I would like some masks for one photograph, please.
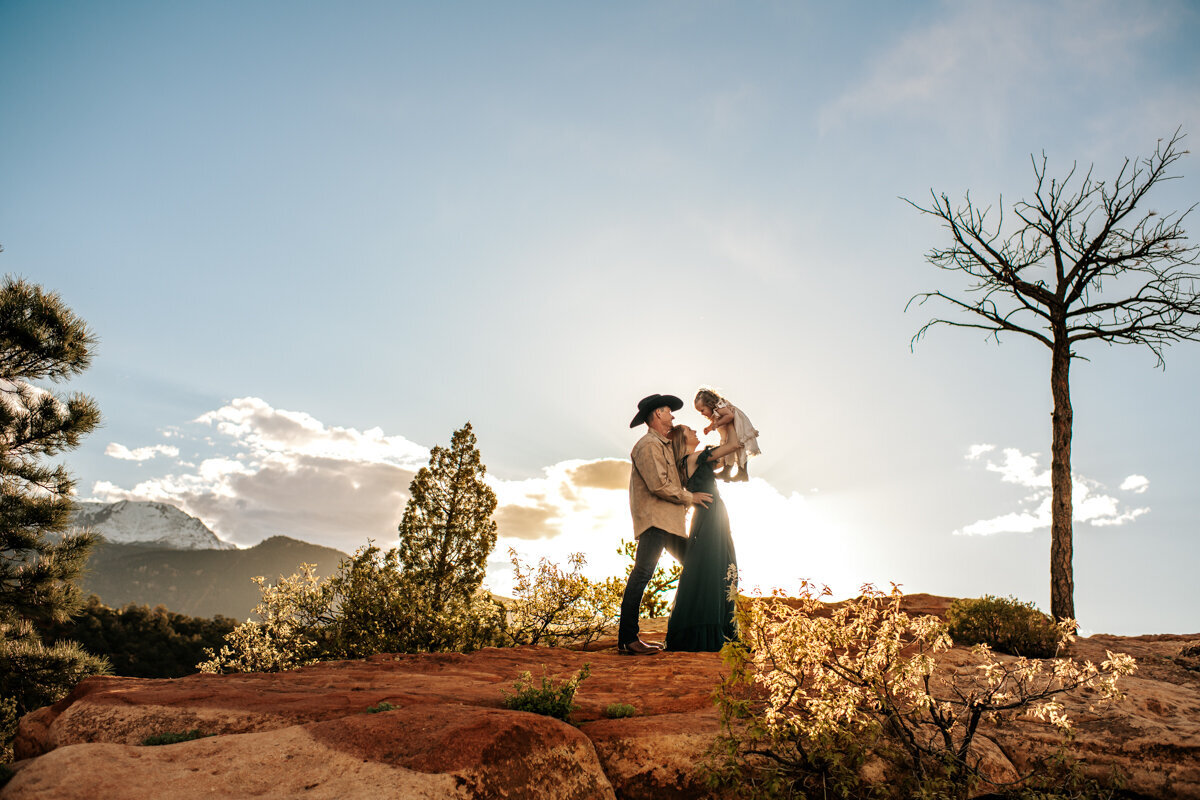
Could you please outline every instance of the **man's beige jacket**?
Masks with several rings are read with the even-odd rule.
[[[651,428],[635,445],[631,453],[632,465],[629,494],[635,539],[652,526],[686,538],[686,514],[693,501],[692,494],[683,488],[672,458],[670,442]]]

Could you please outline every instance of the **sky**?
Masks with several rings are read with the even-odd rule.
[[[641,432],[627,427],[641,396],[669,392],[689,401],[677,420],[702,428],[690,402],[700,385],[717,386],[761,431],[750,483],[724,486],[745,589],[791,588],[807,578],[849,597],[865,582],[958,597],[1011,596],[1049,610],[1049,351],[1031,340],[942,327],[910,343],[935,309],[905,307],[917,292],[963,286],[925,261],[948,233],[903,199],[927,204],[932,192],[1004,209],[1034,193],[1033,157],[1062,177],[1077,163],[1108,179],[1179,129],[1193,147],[1200,129],[1200,8],[1191,2],[733,2],[682,0],[594,3],[45,2],[0,0],[0,270],[55,290],[99,337],[92,368],[53,390],[91,394],[104,414],[103,426],[64,458],[84,499],[171,501],[241,547],[281,533],[350,552],[368,541],[392,546],[414,471],[469,420],[498,498],[499,543],[489,562],[488,587],[503,593],[511,585],[510,548],[526,563],[583,552],[595,578],[624,572],[618,546],[629,537],[628,453]],[[1164,370],[1147,349],[1085,345],[1073,363],[1076,610],[1084,633],[1200,632],[1200,513],[1199,344],[1181,343],[1167,350]],[[1165,214],[1200,202],[1200,159],[1189,155],[1147,201]]]

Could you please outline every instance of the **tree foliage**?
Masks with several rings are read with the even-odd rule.
[[[169,611],[161,605],[153,608],[143,605],[130,604],[118,609],[108,607],[92,594],[84,606],[67,621],[46,624],[38,628],[43,641],[71,640],[77,642],[88,652],[108,660],[114,674],[133,677],[154,678],[182,677],[196,672],[196,665],[204,656],[205,650],[218,648],[223,640],[238,624],[238,620],[220,615],[212,618],[194,617]]]
[[[467,601],[476,593],[485,575],[487,557],[495,547],[498,529],[492,516],[497,504],[495,493],[485,482],[486,468],[482,463],[470,422],[453,433],[450,448],[436,446],[432,449],[428,466],[419,470],[409,486],[410,495],[399,528],[400,536],[399,555],[405,578],[420,589],[435,614],[455,600]]]
[[[86,532],[68,533],[74,484],[65,466],[47,461],[74,447],[99,424],[100,414],[94,400],[79,393],[63,397],[35,384],[40,381],[57,382],[83,372],[90,363],[96,338],[58,295],[33,284],[9,277],[0,284],[0,702],[21,714],[61,698],[78,679],[107,669],[104,661],[89,655],[70,642],[47,646],[39,639],[35,624],[66,620],[82,601],[74,582],[84,565],[94,537]]]
[[[1049,177],[1046,155],[1033,162],[1035,189],[1033,199],[1015,202],[1011,220],[975,204],[969,195],[956,207],[945,194],[933,194],[931,206],[912,206],[940,220],[950,235],[950,244],[927,252],[928,263],[966,279],[960,291],[941,290],[919,293],[909,303],[935,301],[963,314],[954,318],[932,318],[913,336],[914,343],[936,325],[982,330],[998,341],[1006,333],[1020,334],[1047,347],[1051,353],[1050,386],[1053,400],[1051,488],[1051,614],[1060,620],[1074,617],[1071,446],[1074,425],[1068,373],[1078,345],[1089,342],[1145,345],[1162,367],[1164,347],[1176,341],[1200,339],[1200,303],[1195,266],[1200,249],[1189,242],[1182,224],[1195,205],[1180,213],[1163,214],[1145,205],[1152,189],[1178,176],[1171,171],[1187,152],[1182,145],[1183,136],[1178,130],[1169,140],[1160,140],[1153,153],[1140,161],[1127,159],[1111,182],[1095,179],[1091,168],[1081,175],[1074,165],[1062,179]]]

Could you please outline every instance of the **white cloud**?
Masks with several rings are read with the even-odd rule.
[[[1030,487],[1050,487],[1050,474],[1049,470],[1038,471],[1038,461],[1040,454],[1023,455],[1019,450],[1012,448],[1003,449],[1004,462],[997,464],[989,460],[986,467],[989,471],[998,472],[1004,482]],[[968,458],[978,457],[968,454]]]
[[[170,457],[176,457],[180,454],[178,448],[170,445],[158,445],[136,448],[131,450],[125,446],[118,443],[110,443],[105,450],[105,455],[121,460],[142,462],[153,459],[159,455]]]
[[[1135,7],[1117,2],[993,0],[989,2],[945,3],[934,24],[906,33],[873,60],[863,77],[821,110],[819,117],[821,131],[828,131],[859,119],[902,114],[918,120],[937,114],[945,122],[994,120],[997,127],[1009,125],[1014,105],[1029,107],[1031,95],[1048,92],[1063,85],[1077,85],[1087,81],[1111,81],[1112,76],[1125,74],[1139,47],[1167,22],[1170,14],[1149,4]],[[942,113],[952,98],[954,113],[948,117]],[[1047,74],[1055,74],[1055,81],[1044,80]]]
[[[390,464],[413,468],[421,466],[429,456],[428,450],[400,436],[385,436],[379,427],[360,432],[355,428],[327,427],[307,413],[275,409],[259,398],[247,397],[233,400],[230,404],[200,416],[195,422],[215,426],[218,432],[242,443],[250,452],[258,454],[279,453]]]
[[[968,449],[968,453],[966,457],[970,460],[975,460],[987,453],[995,450],[995,446],[990,444],[976,444],[978,445],[973,445]]]
[[[1143,493],[1149,488],[1149,480],[1144,476],[1135,474],[1127,477],[1120,486],[1120,490],[1133,492],[1139,494]]]
[[[1050,527],[1051,521],[1050,470],[1039,468],[1040,454],[1024,454],[1014,448],[1005,448],[1001,463],[987,459],[986,470],[1000,474],[1002,481],[1034,490],[1020,501],[1021,510],[974,522],[954,532],[958,535],[991,535],[1001,533],[1027,533]],[[1120,500],[1106,493],[1105,486],[1075,473],[1072,482],[1072,514],[1074,522],[1085,522],[1098,527],[1123,525],[1150,511],[1148,507],[1130,508],[1123,506]],[[1121,484],[1121,490],[1142,493],[1150,482],[1143,476],[1132,475]],[[966,459],[975,460],[996,448],[989,445],[973,445],[968,450]]]

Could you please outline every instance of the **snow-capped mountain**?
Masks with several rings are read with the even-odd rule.
[[[73,526],[90,528],[112,543],[152,544],[166,549],[181,550],[223,550],[238,549],[236,545],[222,541],[198,519],[169,504],[145,501],[121,501],[110,504],[77,500],[73,521]]]

